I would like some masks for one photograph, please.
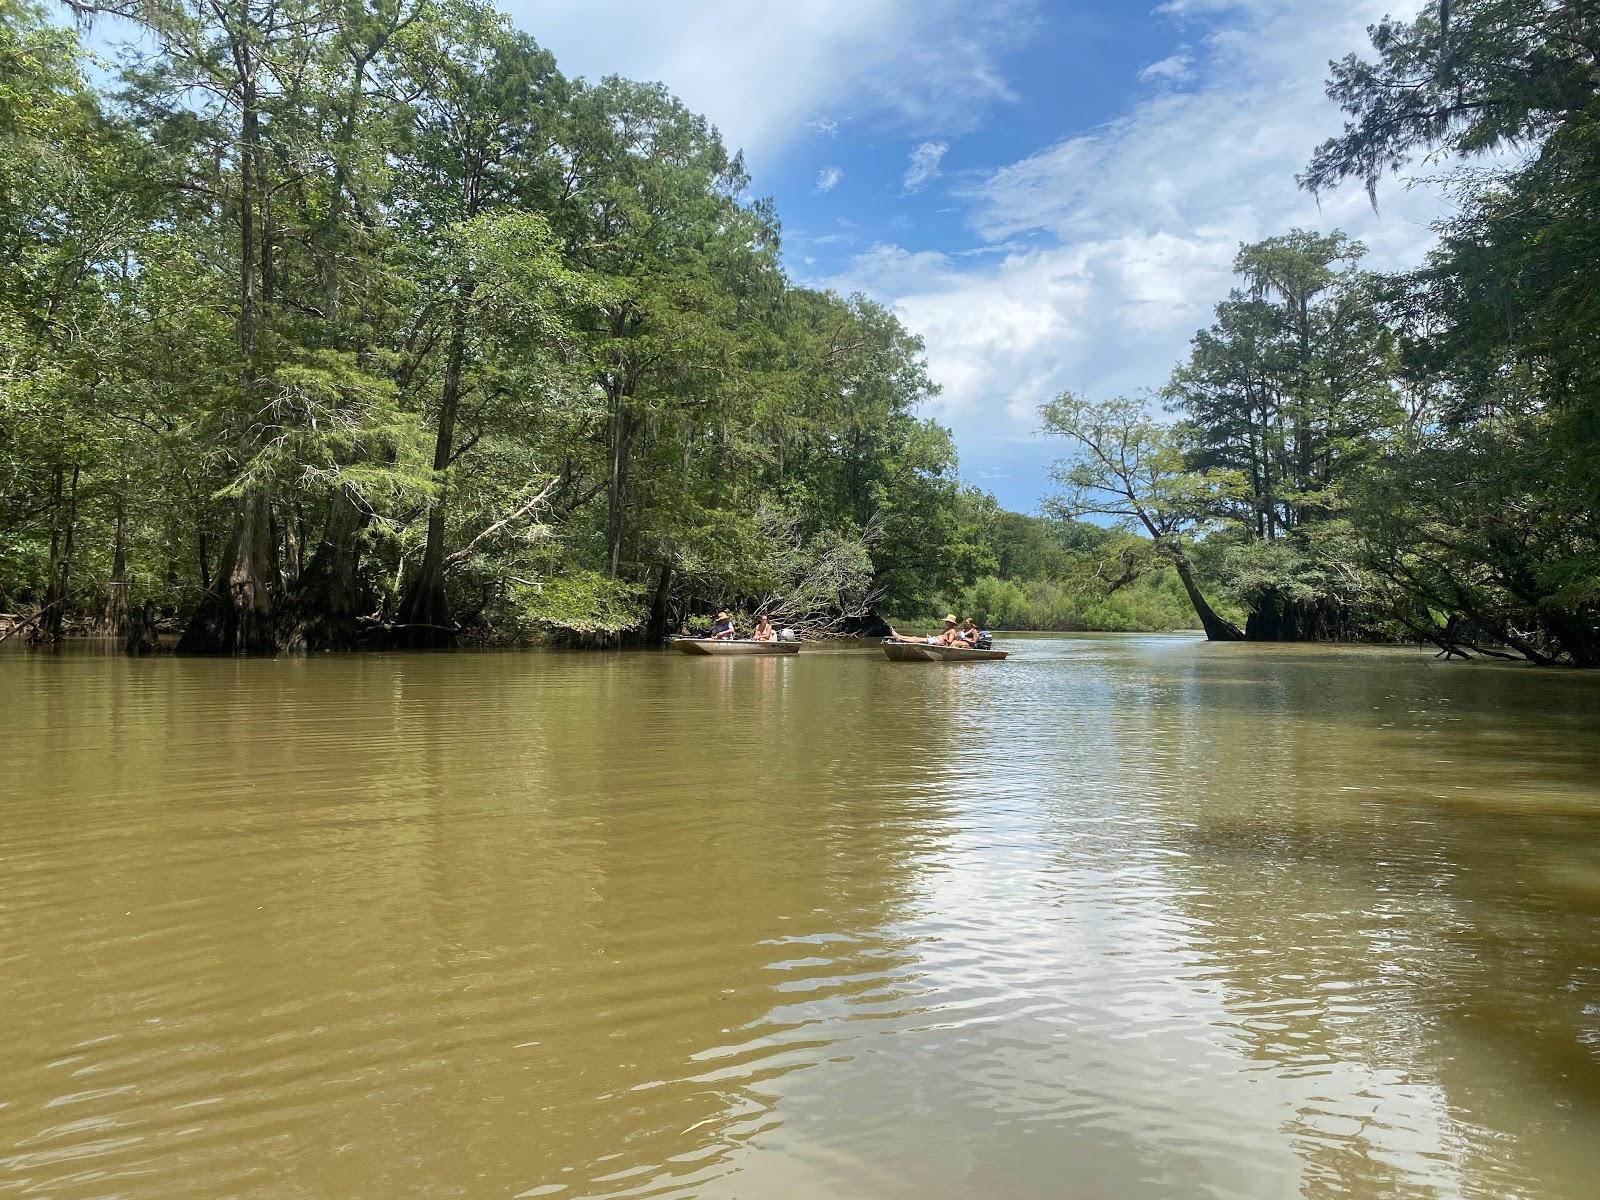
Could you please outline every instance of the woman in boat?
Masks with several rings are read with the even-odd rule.
[[[726,611],[719,610],[716,615],[710,636],[711,640],[733,640],[737,638],[736,628],[732,620]]]
[[[962,627],[959,636],[959,640],[971,648],[976,648],[980,639],[980,630],[973,618],[969,616]]]
[[[777,640],[777,636],[766,614],[762,613],[758,616],[755,628],[751,636],[752,640],[765,642]]]
[[[890,639],[898,642],[907,643],[946,646],[957,644],[960,640],[958,629],[958,619],[954,614],[950,614],[943,620],[944,628],[941,634],[924,637],[907,636],[900,634],[890,625]]]

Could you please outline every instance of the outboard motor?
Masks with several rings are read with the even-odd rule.
[[[778,633],[779,640],[787,642],[790,641],[798,641],[797,635],[792,628],[786,627]]]
[[[979,633],[976,645],[978,649],[988,650],[993,648],[993,641],[992,632],[982,629]]]

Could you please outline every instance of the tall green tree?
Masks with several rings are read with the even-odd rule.
[[[1576,0],[1458,0],[1428,5],[1413,21],[1388,20],[1373,29],[1374,61],[1352,55],[1335,65],[1328,92],[1350,115],[1343,133],[1318,148],[1301,183],[1318,192],[1358,178],[1375,198],[1380,180],[1424,154],[1459,160],[1516,146],[1526,153],[1517,165],[1455,171],[1460,213],[1442,226],[1440,244],[1425,268],[1393,282],[1389,309],[1403,349],[1411,418],[1370,475],[1360,525],[1368,560],[1389,585],[1393,607],[1409,628],[1453,648],[1498,643],[1537,660],[1600,665],[1600,321],[1592,267],[1600,250],[1600,11]]]
[[[456,442],[464,399],[491,402],[475,350],[482,240],[462,244],[462,231],[486,215],[504,211],[549,212],[562,178],[557,150],[566,85],[549,54],[485,6],[448,1],[430,6],[403,34],[404,56],[398,75],[411,96],[395,206],[405,236],[415,240],[428,272],[431,293],[422,297],[424,345],[442,345],[433,413],[435,498],[429,508],[423,554],[399,607],[398,622],[410,644],[444,645],[454,640],[454,621],[446,589],[446,520],[451,472],[467,450]],[[523,237],[516,247],[548,263],[551,239]]]
[[[82,570],[83,542],[79,525],[121,502],[107,480],[115,471],[112,379],[108,378],[114,298],[106,282],[125,267],[133,240],[150,211],[140,178],[146,159],[133,133],[107,113],[87,84],[77,60],[81,51],[74,32],[50,24],[38,8],[7,0],[0,6],[0,225],[0,519],[0,600],[13,590],[37,597],[41,610],[32,634],[45,641],[58,640]]]
[[[1173,566],[1209,640],[1241,640],[1245,634],[1232,622],[1217,613],[1200,589],[1189,551],[1194,538],[1204,530],[1220,496],[1239,490],[1238,473],[1215,468],[1197,472],[1187,466],[1173,427],[1151,416],[1144,403],[1127,397],[1092,403],[1068,392],[1040,408],[1044,433],[1072,440],[1076,453],[1057,464],[1052,473],[1061,490],[1047,500],[1046,509],[1057,518],[1109,517],[1125,529],[1147,535],[1155,551]]]
[[[1163,396],[1185,418],[1180,433],[1192,468],[1235,470],[1246,485],[1237,495],[1219,498],[1221,570],[1248,611],[1246,635],[1258,639],[1297,639],[1351,635],[1358,620],[1360,575],[1335,559],[1344,548],[1345,491],[1350,480],[1365,469],[1400,413],[1394,382],[1394,338],[1378,311],[1376,282],[1357,268],[1365,248],[1339,233],[1324,235],[1298,231],[1241,247],[1234,265],[1243,285],[1217,306],[1215,324],[1195,335],[1188,360],[1176,369]]]

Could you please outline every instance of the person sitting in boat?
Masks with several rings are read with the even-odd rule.
[[[959,644],[961,639],[958,630],[958,619],[953,613],[944,618],[944,628],[941,634],[921,637],[901,635],[890,625],[890,640],[906,643],[946,646]]]
[[[974,619],[969,616],[965,621],[959,633],[959,640],[970,648],[976,648],[980,640],[981,632]]]
[[[726,611],[719,610],[716,615],[710,636],[712,640],[733,640],[737,638],[736,628],[732,619]]]
[[[777,641],[777,635],[766,614],[762,613],[758,616],[756,625],[751,636],[752,640],[761,641]]]

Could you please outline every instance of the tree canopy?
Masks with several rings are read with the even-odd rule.
[[[117,52],[114,83],[91,82],[78,32],[22,0],[0,2],[0,605],[37,612],[34,635],[57,638],[69,616],[120,632],[141,619],[178,621],[185,651],[243,653],[504,638],[662,633],[702,606],[760,605],[821,626],[881,604],[912,610],[963,584],[986,564],[948,431],[920,415],[934,393],[918,340],[878,303],[795,286],[781,270],[779,221],[713,127],[658,85],[566,79],[550,54],[481,0],[385,0],[372,4],[118,0],[73,6],[85,24],[115,16],[138,36]]]
[[[0,606],[44,642],[90,626],[148,643],[160,622],[191,652],[250,653],[551,637],[656,637],[711,607],[761,609],[818,630],[847,628],[874,609],[905,616],[953,607],[1031,626],[1171,624],[1180,600],[1212,638],[1423,638],[1450,652],[1600,666],[1600,9],[1574,0],[1453,0],[1371,28],[1372,50],[1333,63],[1327,92],[1347,115],[1343,131],[1315,150],[1300,183],[1318,194],[1355,180],[1377,201],[1386,177],[1423,166],[1446,177],[1456,205],[1420,269],[1386,276],[1367,270],[1364,246],[1338,231],[1292,230],[1239,247],[1235,285],[1156,396],[1094,402],[1068,393],[1042,406],[1043,431],[1069,447],[1042,518],[1011,514],[959,480],[952,434],[923,415],[937,392],[918,339],[881,303],[800,286],[784,274],[779,218],[715,128],[657,84],[567,79],[549,53],[484,1],[116,0],[72,5],[78,25],[22,0],[0,0]],[[80,29],[110,15],[135,34],[92,74]]]
[[[1297,231],[1241,247],[1235,265],[1240,285],[1221,303],[1162,394],[1178,423],[1168,431],[1128,401],[1096,406],[1065,399],[1043,409],[1046,429],[1071,436],[1080,452],[1061,472],[1068,511],[1104,511],[1145,524],[1153,539],[1171,539],[1173,504],[1203,537],[1205,564],[1216,591],[1245,612],[1248,638],[1409,637],[1435,641],[1445,653],[1519,656],[1538,662],[1600,666],[1600,296],[1594,268],[1600,244],[1600,9],[1559,0],[1459,0],[1429,4],[1411,21],[1388,19],[1371,29],[1375,60],[1352,55],[1334,65],[1328,93],[1350,116],[1343,133],[1317,148],[1301,183],[1318,192],[1356,178],[1374,197],[1383,178],[1422,157],[1448,171],[1458,211],[1438,226],[1439,242],[1421,270],[1384,277],[1362,271],[1363,248],[1343,235]],[[1488,167],[1470,160],[1499,151]]]

